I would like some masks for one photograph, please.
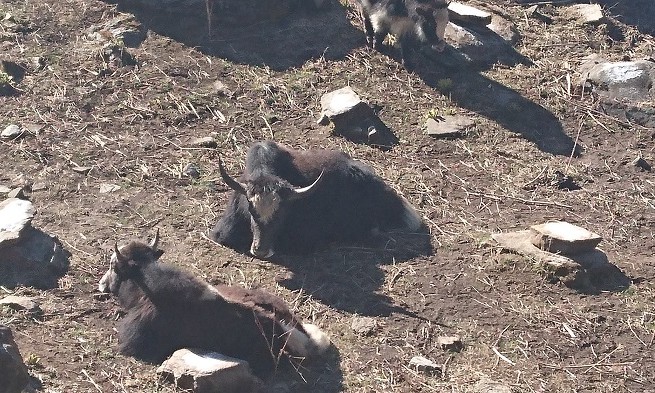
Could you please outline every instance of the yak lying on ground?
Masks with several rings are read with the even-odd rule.
[[[257,142],[248,150],[245,172],[238,181],[230,177],[220,161],[219,168],[223,179],[234,191],[224,213],[210,234],[217,242],[241,251],[249,249],[252,255],[263,258],[271,257],[275,252],[294,253],[310,251],[334,241],[355,241],[365,239],[377,231],[400,230],[414,232],[422,228],[423,224],[419,216],[406,199],[398,195],[368,166],[350,158],[346,153],[329,150],[294,150],[272,141]]]
[[[132,242],[120,248],[116,246],[111,259],[111,266],[99,283],[99,291],[112,293],[127,313],[120,323],[118,334],[120,352],[149,362],[158,363],[164,360],[175,351],[182,348],[197,348],[210,350],[247,361],[258,375],[265,375],[275,369],[280,359],[286,358],[296,362],[302,359],[319,355],[329,347],[330,342],[326,334],[313,325],[301,323],[281,298],[263,291],[223,285],[214,287],[183,270],[157,261],[163,252],[157,248],[158,234],[151,243]]]
[[[401,51],[402,64],[409,70],[412,66],[409,56],[409,51],[415,47],[428,46],[432,51],[441,52],[445,49],[446,44],[444,40],[445,31],[449,22],[448,5],[447,0],[359,0],[368,44],[376,50],[381,50],[383,42],[388,32],[395,36]]]

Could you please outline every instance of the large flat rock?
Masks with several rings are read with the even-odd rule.
[[[545,251],[567,255],[572,255],[584,252],[592,251],[602,240],[601,236],[576,225],[561,221],[555,221],[531,226],[532,238],[531,240],[534,245]]]
[[[180,388],[190,390],[196,393],[228,392],[233,393],[254,393],[260,391],[263,382],[252,374],[249,364],[245,361],[233,358],[214,352],[198,349],[179,349],[157,369],[157,373],[166,379],[171,380]]]
[[[16,198],[9,198],[0,203],[0,249],[2,249],[20,237],[23,230],[30,225],[35,213],[35,209],[30,201]]]

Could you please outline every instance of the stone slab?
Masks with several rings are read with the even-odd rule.
[[[433,118],[428,118],[425,126],[428,135],[441,138],[456,138],[462,136],[468,128],[472,127],[476,124],[474,120],[465,116],[457,115],[452,116],[445,116],[437,120]]]
[[[245,361],[229,357],[215,352],[198,349],[188,349],[184,348],[177,351],[156,370],[165,379],[172,380],[180,389],[188,389],[196,393],[230,392],[239,393],[249,393],[258,391],[262,386],[262,382],[252,374],[249,364]]]
[[[531,243],[545,251],[567,255],[572,255],[593,250],[601,241],[602,237],[579,226],[562,221],[557,221],[536,225],[530,227],[532,234]]]
[[[36,211],[31,202],[26,200],[15,198],[9,198],[0,203],[0,250],[4,247],[20,237],[21,232],[30,225]]]
[[[450,21],[485,26],[492,22],[492,14],[474,7],[457,2],[451,1],[448,6],[449,15]]]

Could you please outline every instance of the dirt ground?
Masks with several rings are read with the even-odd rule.
[[[39,392],[173,392],[173,386],[158,381],[154,366],[116,354],[115,326],[121,312],[113,300],[95,296],[97,282],[107,268],[113,243],[150,237],[160,228],[165,262],[182,266],[211,282],[264,288],[285,298],[302,317],[319,325],[333,338],[334,350],[300,374],[285,371],[269,382],[273,391],[286,392],[484,392],[488,381],[500,382],[515,392],[655,392],[653,344],[655,337],[655,185],[652,173],[630,165],[636,156],[655,163],[655,130],[651,119],[607,114],[594,95],[568,84],[585,55],[601,54],[613,60],[638,59],[654,55],[652,0],[607,2],[608,22],[599,26],[581,26],[562,17],[562,6],[544,5],[540,10],[552,23],[526,16],[525,6],[502,0],[465,2],[487,8],[512,21],[522,37],[514,48],[527,62],[474,68],[422,57],[413,73],[406,72],[395,59],[366,48],[361,22],[352,6],[335,3],[326,11],[299,14],[275,22],[225,27],[216,24],[208,37],[202,11],[196,16],[127,9],[99,0],[6,0],[0,3],[0,57],[22,64],[26,71],[15,83],[18,94],[0,98],[0,126],[36,124],[44,127],[15,141],[0,140],[0,185],[33,185],[31,199],[39,211],[32,224],[57,236],[72,254],[70,270],[53,289],[3,288],[2,292],[36,297],[44,312],[40,316],[0,309],[0,323],[10,325]],[[225,206],[229,192],[218,175],[218,154],[234,174],[242,168],[246,150],[253,141],[271,138],[298,148],[322,147],[342,150],[367,163],[416,206],[429,227],[433,252],[420,251],[411,236],[394,236],[373,244],[336,245],[315,255],[281,257],[272,262],[257,260],[211,243],[205,236]],[[490,234],[515,230],[552,219],[565,219],[602,235],[601,250],[632,283],[627,287],[601,286],[596,293],[568,288],[550,272],[527,258],[502,251],[490,241]],[[372,106],[401,142],[388,152],[330,135],[330,128],[317,125],[321,94],[350,84]],[[135,48],[119,42],[108,52],[94,47],[88,30],[123,13],[131,14],[144,33]],[[473,118],[477,124],[460,139],[433,139],[422,130],[427,116],[461,114]],[[444,373],[426,373],[412,369],[408,361],[418,354],[443,365]],[[461,335],[464,345],[462,352],[444,352],[435,341],[441,335]],[[358,335],[350,326],[358,317],[373,317],[378,327],[368,335]],[[218,148],[189,147],[190,139],[212,135],[218,142]],[[201,176],[195,179],[183,174],[189,162],[197,166]],[[112,192],[100,192],[103,183],[121,186]],[[578,187],[561,187],[565,176]]]

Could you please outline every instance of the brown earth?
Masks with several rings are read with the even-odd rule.
[[[1,309],[0,322],[11,327],[40,392],[169,392],[175,389],[157,381],[153,366],[116,354],[115,324],[121,315],[115,301],[93,296],[98,280],[106,269],[113,242],[152,236],[155,227],[161,230],[165,261],[182,266],[210,281],[265,288],[282,296],[307,320],[315,322],[331,335],[335,348],[327,357],[301,373],[283,372],[270,382],[280,392],[484,392],[481,381],[498,380],[516,392],[655,392],[654,355],[655,184],[651,173],[629,164],[638,154],[655,163],[655,131],[632,117],[620,118],[604,113],[595,96],[570,84],[583,57],[599,53],[616,60],[651,57],[655,46],[651,19],[633,11],[653,12],[651,0],[608,2],[609,23],[582,27],[562,17],[562,6],[544,5],[540,10],[552,23],[526,16],[524,6],[507,1],[467,2],[490,9],[514,22],[522,37],[515,50],[527,61],[474,68],[458,66],[450,49],[441,60],[422,58],[413,74],[406,71],[394,59],[366,48],[361,23],[353,7],[335,3],[327,10],[245,27],[215,27],[208,38],[203,13],[181,15],[118,7],[98,0],[3,1],[0,15],[13,14],[0,23],[1,57],[24,65],[25,73],[13,81],[18,94],[0,98],[0,125],[35,123],[44,127],[15,141],[0,140],[0,185],[41,184],[30,196],[38,210],[34,225],[56,235],[72,254],[70,270],[53,289],[19,288],[1,290],[37,297],[44,312],[38,316]],[[343,150],[372,166],[417,207],[431,230],[432,253],[421,252],[421,239],[394,235],[372,244],[338,245],[316,255],[283,257],[274,262],[258,261],[212,243],[204,237],[224,208],[229,193],[216,170],[219,153],[234,173],[242,167],[246,150],[253,141],[272,138],[298,148],[323,147]],[[552,219],[566,219],[604,236],[600,248],[631,283],[627,288],[599,276],[596,292],[565,287],[554,274],[527,258],[502,251],[490,241],[490,233],[520,229]],[[317,125],[321,94],[349,84],[374,107],[401,142],[390,151],[354,144]],[[108,52],[94,48],[87,37],[88,29],[121,13],[133,13],[144,34],[134,48],[118,43]],[[448,114],[470,115],[477,123],[462,139],[431,140],[421,128],[427,117]],[[411,369],[409,360],[419,354],[445,366],[444,374],[428,374]],[[379,327],[369,336],[358,336],[350,327],[357,316],[373,316]],[[459,353],[444,352],[435,342],[438,335],[461,335],[465,348]],[[218,149],[189,147],[188,140],[211,134],[218,140]],[[183,173],[188,162],[199,166],[201,177],[194,180]],[[580,188],[572,191],[560,186],[565,175]],[[116,192],[100,193],[104,182],[121,186]]]

